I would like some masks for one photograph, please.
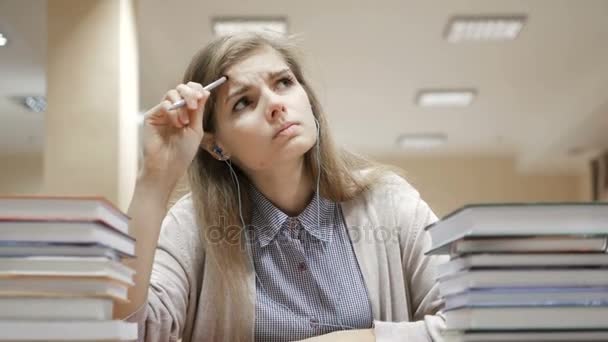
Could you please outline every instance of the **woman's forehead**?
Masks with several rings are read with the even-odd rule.
[[[254,78],[262,77],[266,78],[271,75],[289,68],[283,57],[275,50],[270,48],[266,48],[256,52],[230,67],[225,73],[229,80],[228,85],[240,83],[247,83]]]

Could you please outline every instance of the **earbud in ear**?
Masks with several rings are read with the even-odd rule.
[[[218,145],[214,144],[213,146],[213,150],[216,155],[221,159],[225,159],[225,157],[223,153],[223,151]]]

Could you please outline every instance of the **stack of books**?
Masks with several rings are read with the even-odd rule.
[[[428,254],[450,254],[451,260],[438,268],[438,288],[444,304],[442,312],[446,320],[446,330],[442,333],[446,341],[608,341],[608,203],[574,204],[537,204],[495,204],[466,206],[426,228],[432,237],[432,247]]]
[[[137,324],[112,319],[114,303],[127,300],[127,290],[133,283],[134,271],[120,262],[125,258],[134,257],[135,240],[128,235],[128,217],[103,199],[75,197],[0,197],[0,341],[132,341],[137,339]]]

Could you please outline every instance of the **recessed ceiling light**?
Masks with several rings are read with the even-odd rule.
[[[220,36],[244,32],[266,32],[275,33],[283,35],[286,35],[288,30],[286,19],[282,18],[269,19],[257,18],[230,18],[226,19],[217,19],[213,20],[213,31],[216,36]]]
[[[28,96],[24,98],[24,104],[30,111],[37,112],[42,112],[46,111],[47,101],[46,103],[46,98],[42,96]]]
[[[414,133],[410,134],[403,134],[397,139],[397,143],[400,147],[408,149],[426,149],[436,147],[445,144],[447,141],[447,136],[442,133]]]
[[[476,95],[476,91],[471,89],[463,89],[461,90],[423,90],[418,93],[416,100],[417,105],[423,107],[465,107],[471,105]]]
[[[4,46],[6,45],[8,40],[7,39],[1,32],[0,35],[0,46]]]
[[[522,15],[516,15],[514,16],[494,16],[472,17],[456,17],[452,18],[447,27],[445,36],[447,41],[451,43],[456,43],[470,41],[476,42],[487,41],[497,41],[514,40],[520,33],[526,21],[526,16]]]

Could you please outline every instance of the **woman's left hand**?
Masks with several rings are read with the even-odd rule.
[[[373,329],[357,329],[355,330],[344,330],[310,338],[309,339],[301,340],[301,342],[342,342],[340,341],[349,342],[375,342],[375,338],[374,334]]]

